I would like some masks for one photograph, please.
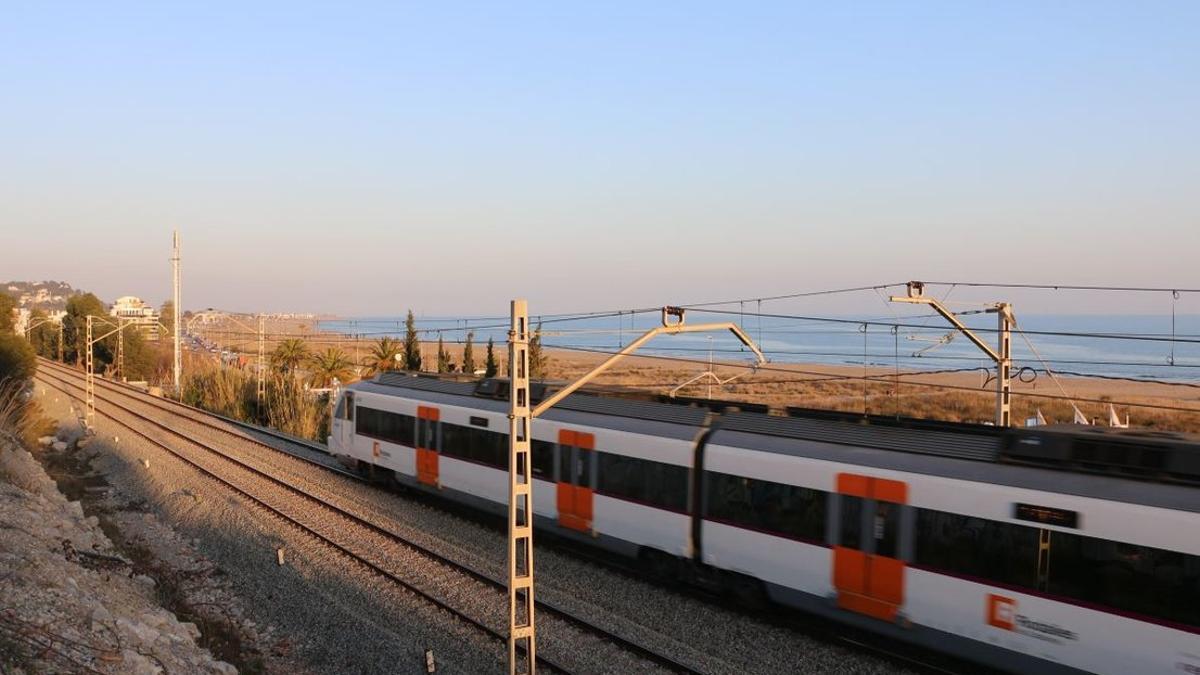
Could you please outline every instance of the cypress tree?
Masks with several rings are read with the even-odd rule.
[[[422,359],[420,349],[420,343],[415,325],[415,319],[411,309],[407,312],[406,323],[406,331],[404,343],[404,353],[405,369],[412,371],[417,371],[421,370],[422,364]]]
[[[468,333],[464,347],[463,353],[462,372],[473,375],[476,368],[473,353],[473,343],[474,335],[473,331]]]
[[[530,374],[533,379],[545,379],[549,360],[542,349],[541,334],[541,325],[539,322],[529,342],[529,353],[528,351]]]
[[[494,377],[498,371],[498,365],[495,357],[494,348],[494,343],[493,338],[489,337],[486,349],[485,374],[485,377]]]
[[[437,357],[437,373],[444,373],[451,371],[450,357],[449,354],[444,347],[443,337],[439,331]]]

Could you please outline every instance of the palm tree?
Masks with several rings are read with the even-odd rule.
[[[378,373],[396,369],[398,365],[397,356],[403,352],[403,346],[400,340],[387,337],[383,337],[371,348],[371,352],[365,359],[363,365],[367,367],[366,375],[371,376]]]
[[[309,365],[311,372],[309,379],[310,386],[317,388],[325,388],[332,387],[335,379],[344,384],[353,377],[353,362],[340,348],[330,347],[323,352],[316,354],[309,358]]]
[[[271,365],[278,371],[284,373],[292,373],[311,356],[307,344],[301,339],[288,339],[279,343],[271,355]]]

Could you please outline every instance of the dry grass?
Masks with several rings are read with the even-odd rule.
[[[327,397],[310,395],[295,377],[275,374],[268,383],[264,405],[259,408],[256,381],[250,372],[232,368],[222,368],[213,363],[196,359],[183,378],[183,401],[191,405],[238,420],[267,425],[284,432],[306,439],[322,441],[327,434],[329,423]]]
[[[967,422],[991,422],[994,418],[994,383],[985,383],[979,372],[919,376],[902,370],[898,387],[891,369],[809,364],[771,364],[770,369],[753,373],[740,364],[718,363],[715,370],[722,380],[741,374],[733,384],[711,387],[712,398],[765,404],[777,410],[791,406]],[[1200,433],[1200,388],[1073,377],[1059,379],[1069,396],[1095,401],[1078,403],[1083,413],[1105,425],[1108,419],[1108,400],[1116,402],[1115,409],[1122,420],[1128,415],[1133,426]],[[632,356],[597,379],[596,384],[664,394],[706,369],[702,364]],[[1062,390],[1045,375],[1032,382],[1014,382],[1012,417],[1019,425],[1040,411],[1049,422],[1070,422],[1075,414],[1069,401],[1038,396],[1062,397]],[[579,377],[607,357],[603,354],[548,349],[547,380],[569,381]],[[335,334],[310,332],[309,346],[337,345],[349,355],[367,356],[372,340],[354,341]],[[705,397],[710,392],[704,381],[679,390],[681,396]],[[435,364],[436,342],[422,344],[426,364]],[[446,344],[453,362],[461,363],[462,344]],[[495,345],[502,375],[505,371],[506,350],[503,344]],[[484,345],[475,344],[476,363],[482,365]],[[1169,411],[1129,404],[1183,408],[1188,411]],[[874,379],[864,385],[860,378],[865,374]],[[257,350],[257,345],[247,345],[247,351]]]

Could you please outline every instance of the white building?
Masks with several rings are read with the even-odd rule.
[[[134,296],[122,296],[115,301],[110,310],[110,315],[117,318],[131,320],[140,330],[145,338],[151,340],[159,340],[159,316],[157,311],[139,298]]]

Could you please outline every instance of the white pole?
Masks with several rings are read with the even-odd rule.
[[[172,258],[173,278],[173,350],[173,385],[176,398],[181,398],[181,373],[182,369],[181,346],[181,285],[179,233],[176,229],[173,233],[173,254]]]
[[[508,640],[509,675],[534,675],[536,668],[536,651],[533,549],[533,505],[531,469],[531,402],[529,394],[528,353],[528,313],[526,300],[518,299],[511,302],[511,327],[508,335],[510,372],[509,443],[508,548],[509,631]],[[523,647],[525,652],[524,668],[518,654],[518,647]]]

